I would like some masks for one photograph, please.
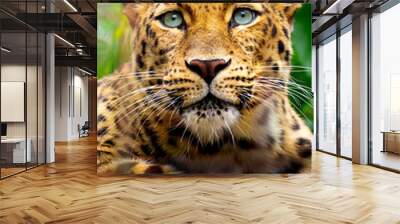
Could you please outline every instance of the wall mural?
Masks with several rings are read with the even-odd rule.
[[[98,3],[98,135],[97,162],[99,175],[231,173],[297,173],[307,171],[310,167],[313,110],[312,105],[313,100],[311,88],[311,8],[310,4],[254,3]]]

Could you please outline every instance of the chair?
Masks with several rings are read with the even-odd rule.
[[[80,127],[79,123],[78,126],[79,138],[83,137],[87,137],[89,134],[90,126],[89,121],[85,121],[85,123]]]

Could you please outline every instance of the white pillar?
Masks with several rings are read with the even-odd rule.
[[[54,34],[50,33],[46,35],[46,163],[50,163],[55,162],[55,146],[54,142],[55,130],[55,45]],[[46,1],[46,12],[51,13],[49,12],[54,12],[54,6],[51,1]]]
[[[353,50],[353,68],[352,91],[353,96],[352,103],[352,148],[353,146],[352,155],[352,159],[354,163],[361,164],[368,164],[368,15],[362,15],[354,19],[353,20],[352,28],[353,30],[352,40]]]
[[[46,54],[47,68],[46,73],[46,106],[47,104],[46,111],[46,146],[47,144],[46,153],[46,163],[50,163],[55,162],[55,146],[54,142],[55,130],[55,51],[54,34],[47,34],[46,39],[46,47],[47,51]]]

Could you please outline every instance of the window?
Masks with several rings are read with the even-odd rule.
[[[352,156],[352,34],[351,25],[342,31],[340,38],[340,155],[349,158],[353,157]]]
[[[373,164],[397,170],[400,170],[400,102],[399,98],[400,92],[400,67],[398,57],[400,50],[400,45],[397,43],[400,38],[400,32],[392,27],[397,27],[400,20],[400,5],[397,5],[379,14],[375,14],[371,20],[372,38],[371,58],[372,62],[371,81],[371,96],[370,100],[371,108],[370,114],[371,124],[371,133],[372,147],[371,160]]]
[[[336,67],[336,36],[333,36],[324,43],[319,45],[318,52],[318,113],[318,149],[324,151],[331,153],[336,153],[336,78],[337,74]]]

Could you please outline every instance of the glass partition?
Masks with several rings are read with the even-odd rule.
[[[1,61],[1,123],[2,127],[1,148],[1,156],[2,160],[1,173],[3,178],[25,170],[27,163],[31,162],[31,158],[32,152],[29,147],[30,143],[27,144],[26,106],[27,76],[27,68],[26,64],[27,58],[27,50],[26,45],[27,37],[25,32],[2,32],[1,37],[2,54]]]
[[[37,47],[38,43],[38,36],[36,32],[27,32],[27,50],[28,54],[27,69],[27,96],[26,100],[27,108],[26,106],[27,116],[27,150],[30,151],[30,161],[28,161],[27,166],[28,168],[33,167],[37,165],[38,151],[37,153],[38,146],[37,135],[38,119],[37,121],[38,113],[38,104],[37,100],[38,96],[37,94],[38,88],[37,89],[38,79],[38,65],[37,67],[38,59],[38,51]]]
[[[336,67],[336,36],[334,36],[318,46],[318,57],[317,61],[318,65],[318,122],[318,134],[317,138],[318,144],[318,150],[336,154],[336,91],[336,78],[337,74]]]
[[[28,13],[39,13],[43,12],[44,1],[0,1],[0,8],[7,10],[16,10],[12,13],[5,13],[5,11],[0,11],[0,45],[1,49],[0,66],[0,90],[1,95],[0,100],[1,141],[0,148],[0,179],[4,178],[37,166],[45,162],[45,62],[46,55],[45,50],[45,35],[39,31],[18,19],[24,17]]]

